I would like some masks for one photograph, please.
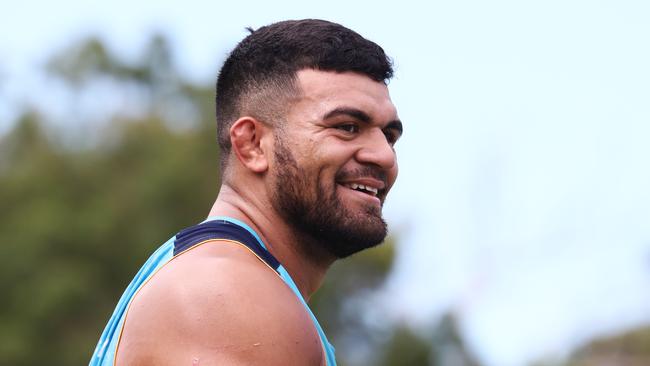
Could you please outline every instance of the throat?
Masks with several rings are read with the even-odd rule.
[[[296,231],[294,240],[292,241],[295,254],[292,256],[294,260],[290,260],[283,264],[296,284],[305,301],[308,301],[313,293],[317,291],[321,286],[325,276],[330,267],[337,258],[325,249],[326,245],[316,238],[304,232]]]

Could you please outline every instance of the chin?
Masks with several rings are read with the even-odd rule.
[[[385,239],[387,235],[387,226],[383,218],[373,213],[367,212],[362,217],[358,216],[354,219],[346,221],[345,225],[340,226],[334,230],[330,230],[331,237],[325,242],[326,248],[329,252],[337,258],[344,258],[366,249],[374,247],[382,243]]]

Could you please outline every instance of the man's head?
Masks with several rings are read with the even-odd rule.
[[[293,105],[286,117],[285,130],[275,134],[274,155],[269,170],[271,174],[267,190],[272,192],[271,202],[275,208],[293,228],[320,242],[319,247],[324,248],[335,257],[341,258],[382,242],[386,235],[386,225],[381,214],[383,203],[397,175],[397,165],[394,144],[401,136],[402,127],[385,85],[356,73],[337,73],[309,70],[298,72],[298,81],[302,91],[301,99]]]
[[[229,177],[229,184],[239,187],[255,185],[255,196],[265,195],[273,211],[283,219],[301,239],[303,249],[315,255],[324,252],[340,258],[380,243],[386,236],[386,225],[380,214],[383,202],[397,175],[397,166],[393,144],[400,137],[402,127],[388,93],[386,82],[392,75],[391,63],[380,47],[338,24],[317,20],[279,22],[254,32],[240,43],[227,60],[217,82],[217,114],[222,155],[222,166],[226,169],[244,169]],[[231,162],[239,161],[238,168],[225,166],[229,158]]]
[[[254,31],[237,45],[225,62],[218,77],[216,88],[216,115],[218,131],[218,139],[221,150],[221,162],[222,172],[226,169],[231,147],[229,132],[232,123],[242,116],[249,115],[270,124],[282,124],[283,117],[292,101],[300,92],[296,78],[297,72],[306,69],[340,72],[353,72],[362,74],[377,82],[385,82],[392,77],[393,73],[391,62],[380,46],[364,38],[357,33],[338,24],[322,20],[307,19],[274,23]]]

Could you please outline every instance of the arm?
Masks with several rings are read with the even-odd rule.
[[[320,340],[306,311],[294,294],[274,272],[246,250],[228,242],[212,246],[209,242],[180,256],[163,268],[142,289],[137,295],[129,309],[117,354],[117,365],[317,365],[324,364]]]

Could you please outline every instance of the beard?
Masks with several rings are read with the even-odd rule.
[[[311,239],[299,243],[307,253],[313,254],[325,251],[337,258],[345,258],[364,249],[373,247],[383,242],[387,234],[387,226],[381,215],[381,208],[375,205],[369,204],[355,211],[348,209],[337,195],[337,182],[346,177],[371,176],[385,180],[385,175],[370,167],[348,172],[341,172],[331,184],[326,184],[321,178],[320,170],[315,176],[310,176],[298,165],[291,152],[279,138],[275,141],[275,158],[278,168],[272,200],[273,207],[303,238]]]

